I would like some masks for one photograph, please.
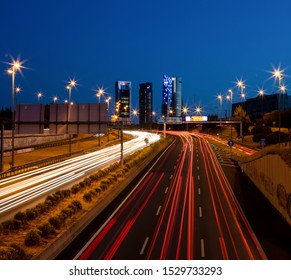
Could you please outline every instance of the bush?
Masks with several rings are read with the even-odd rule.
[[[55,229],[60,229],[62,224],[62,219],[61,221],[60,217],[56,216],[52,216],[54,217],[50,217],[48,221]]]
[[[27,209],[25,213],[26,215],[27,220],[30,221],[35,219],[38,215],[38,213],[33,209]]]
[[[90,186],[91,184],[92,183],[90,178],[86,178],[84,181],[85,186]]]
[[[24,243],[25,245],[30,247],[39,245],[40,243],[41,237],[36,231],[32,230],[29,232],[28,232],[25,238]]]
[[[79,200],[75,200],[71,203],[79,210],[77,211],[82,210],[82,206],[81,202],[77,201]]]
[[[14,219],[19,221],[23,223],[25,223],[27,219],[26,220],[26,216],[25,213],[21,212],[17,212],[14,216]]]
[[[75,194],[79,192],[80,190],[81,189],[79,184],[76,184],[72,186],[71,191],[74,195]]]
[[[24,250],[17,244],[12,243],[6,248],[0,249],[0,260],[22,260],[26,258],[26,255]]]
[[[92,200],[92,195],[88,192],[83,195],[83,199],[87,202],[91,202]]]
[[[39,226],[38,228],[40,232],[39,231],[40,236],[45,238],[46,237],[50,235],[51,234],[55,234],[55,229],[50,223],[46,222],[45,223]]]
[[[10,219],[12,220],[9,220],[2,222],[2,227],[3,229],[8,231],[13,230],[18,230],[20,229],[20,225],[21,225],[20,221],[15,219]]]

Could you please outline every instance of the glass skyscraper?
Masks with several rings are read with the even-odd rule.
[[[122,121],[126,123],[130,123],[130,110],[131,90],[131,82],[129,81],[116,81],[115,86],[115,112],[118,117],[122,118]]]
[[[141,125],[150,124],[152,121],[152,106],[153,108],[152,101],[152,83],[148,82],[140,84],[139,85],[139,124]]]

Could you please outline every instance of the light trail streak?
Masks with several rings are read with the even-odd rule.
[[[58,163],[21,174],[15,176],[11,178],[7,178],[0,181],[0,213],[4,213],[4,212],[29,201],[54,189],[60,187],[86,175],[91,171],[106,167],[115,162],[118,162],[120,158],[120,144],[100,150],[70,159],[63,161],[65,162]],[[124,133],[128,133],[137,137],[124,143],[124,156],[131,154],[136,151],[143,148],[147,145],[145,139],[146,137],[149,143],[152,143],[160,139],[159,135],[145,132],[129,132],[125,131]]]

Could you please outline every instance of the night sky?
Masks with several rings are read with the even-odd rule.
[[[259,88],[263,87],[267,94],[278,90],[270,72],[275,68],[285,69],[285,81],[288,88],[291,59],[291,1],[239,0],[184,0],[176,1],[152,0],[142,1],[134,0],[113,1],[109,0],[57,1],[18,0],[8,1],[1,0],[0,7],[0,106],[11,106],[11,77],[7,72],[11,58],[23,60],[26,69],[22,69],[22,75],[17,72],[15,85],[21,87],[21,91],[16,100],[20,103],[37,103],[37,92],[42,91],[44,95],[41,102],[45,104],[51,103],[55,95],[62,102],[69,97],[65,86],[69,80],[75,78],[78,84],[72,93],[72,100],[76,103],[89,103],[98,102],[94,90],[103,86],[108,94],[114,97],[114,83],[118,80],[132,81],[132,107],[138,109],[138,84],[149,81],[153,83],[154,99],[154,111],[161,114],[162,86],[162,74],[181,76],[183,81],[183,102],[193,111],[194,106],[201,106],[206,114],[217,113],[219,107],[218,94],[226,94],[229,88],[234,88],[233,102],[240,100],[235,81],[241,79],[246,82],[246,97],[255,97]],[[222,106],[227,106],[225,99]]]

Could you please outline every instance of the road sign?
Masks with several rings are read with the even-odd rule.
[[[228,146],[232,147],[234,145],[234,141],[230,139],[228,142]]]

